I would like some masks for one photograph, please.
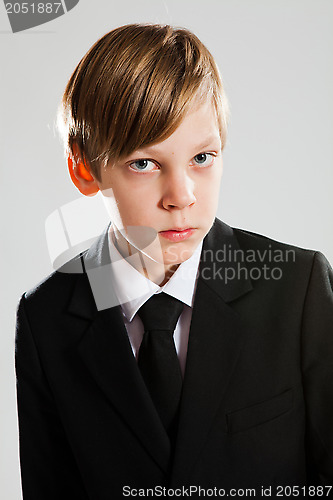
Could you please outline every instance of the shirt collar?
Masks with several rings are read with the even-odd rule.
[[[140,255],[136,254],[125,259],[122,256],[115,245],[112,238],[113,232],[111,225],[108,239],[110,256],[114,282],[114,286],[117,297],[124,313],[128,321],[131,321],[139,309],[153,294],[164,292],[176,298],[191,307],[193,306],[195,288],[196,284],[202,246],[203,242],[198,245],[192,256],[181,264],[166,284],[161,287],[147,278],[136,269],[133,264],[140,264]]]

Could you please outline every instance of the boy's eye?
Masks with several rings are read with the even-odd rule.
[[[197,154],[193,159],[194,165],[198,165],[206,167],[211,166],[214,161],[214,155],[210,153],[199,153],[201,154]]]
[[[132,169],[138,172],[142,171],[145,172],[149,172],[153,170],[156,165],[155,165],[153,161],[146,159],[140,159],[131,163],[130,166]]]

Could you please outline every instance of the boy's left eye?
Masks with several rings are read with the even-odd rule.
[[[214,161],[214,155],[210,153],[199,153],[201,154],[197,154],[193,159],[192,162],[194,162],[194,165],[197,165],[205,167],[210,166]]]

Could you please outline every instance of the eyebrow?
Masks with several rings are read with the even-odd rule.
[[[217,135],[214,134],[207,137],[204,142],[194,148],[200,150],[207,148],[205,147],[207,147],[213,142],[216,140],[219,140],[220,142],[220,137]]]

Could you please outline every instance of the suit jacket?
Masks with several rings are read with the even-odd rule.
[[[216,218],[204,241],[191,324],[175,455],[170,458],[170,444],[142,379],[127,336],[119,305],[97,308],[94,294],[112,296],[112,282],[103,270],[109,258],[106,231],[89,250],[22,297],[18,310],[16,349],[16,362],[21,468],[24,500],[105,500],[123,498],[123,487],[140,488],[163,486],[175,488],[192,488],[192,498],[196,497],[194,487],[232,489],[256,488],[258,497],[262,487],[271,487],[271,497],[275,498],[279,486],[304,487],[299,497],[307,497],[307,485],[333,485],[333,273],[325,257],[318,252],[292,247],[240,229],[233,229]],[[99,269],[94,285],[88,273]]]

